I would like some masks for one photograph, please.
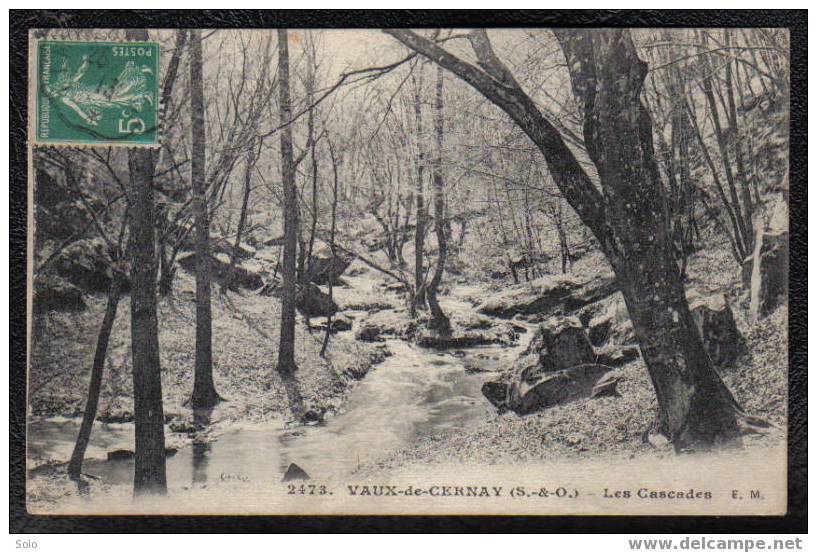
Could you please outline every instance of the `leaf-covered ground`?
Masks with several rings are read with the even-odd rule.
[[[214,414],[221,421],[291,419],[287,390],[275,370],[280,326],[280,302],[277,298],[251,294],[228,292],[226,296],[213,290],[213,349],[215,386],[220,395],[227,400],[218,406]],[[80,416],[83,411],[96,338],[106,302],[102,295],[87,298],[88,310],[78,313],[51,313],[36,320],[29,376],[29,402],[32,416]],[[353,377],[365,374],[381,353],[368,345],[333,336],[325,359],[319,356],[323,333],[309,333],[300,321],[296,326],[296,353],[298,390],[305,404],[330,411],[338,408]],[[172,297],[161,299],[159,308],[160,350],[165,414],[167,418],[188,419],[192,415],[185,405],[192,391],[195,335],[194,278],[181,270]],[[98,414],[102,421],[130,421],[133,413],[130,338],[130,301],[126,295],[120,303],[111,339]]]

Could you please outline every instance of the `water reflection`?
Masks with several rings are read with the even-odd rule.
[[[212,448],[212,444],[204,438],[194,440],[192,447],[192,480],[193,484],[203,484],[207,482],[207,467],[210,453]],[[205,427],[210,426],[213,408],[205,408],[195,409],[193,414],[194,424],[201,427]]]

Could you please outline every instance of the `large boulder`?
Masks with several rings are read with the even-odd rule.
[[[211,250],[214,254],[221,253],[227,255],[228,257],[232,255],[233,251],[237,251],[237,258],[240,260],[247,260],[253,258],[257,253],[257,249],[245,243],[240,243],[236,249],[235,246],[234,239],[230,239],[217,235],[212,235],[210,239]]]
[[[517,315],[530,315],[562,313],[569,313],[608,296],[616,291],[616,282],[612,273],[607,273],[588,280],[575,274],[550,275],[538,278],[528,283],[513,286],[506,291],[498,293],[481,303],[477,312],[486,315],[507,318],[511,318]]]
[[[334,333],[351,330],[353,326],[353,321],[345,315],[341,314],[337,314],[331,319],[330,332]],[[324,333],[327,327],[327,321],[323,319],[311,327]]]
[[[82,311],[87,307],[82,297],[82,293],[80,289],[67,281],[58,277],[36,278],[34,284],[33,309],[35,313],[42,313],[52,311]]]
[[[310,261],[307,274],[307,280],[319,285],[327,285],[331,282],[334,285],[339,284],[339,279],[350,265],[352,260],[338,255],[333,255],[331,251],[327,250],[313,255]]]
[[[621,292],[616,292],[599,301],[584,307],[575,314],[581,320],[587,330],[589,338],[593,346],[598,347],[610,344],[622,345],[635,343],[635,337],[632,325]]]
[[[543,371],[555,371],[594,362],[595,356],[592,345],[579,319],[575,317],[565,317],[557,316],[549,319],[538,328],[526,351],[528,355],[535,355],[539,365]]]
[[[611,369],[605,366],[603,371],[597,375],[600,365],[595,364],[595,354],[581,322],[577,318],[556,316],[549,319],[537,329],[529,345],[516,361],[511,370],[504,373],[497,379],[484,384],[482,390],[487,399],[500,409],[509,409],[519,414],[525,414],[563,402],[572,400],[582,394],[589,394],[598,379],[592,380],[593,375],[599,376]],[[578,367],[596,367],[584,369]]]
[[[760,315],[765,315],[786,300],[788,292],[789,246],[789,233],[785,230],[774,230],[763,233],[763,242],[760,255],[759,282]],[[751,291],[752,287],[752,278],[755,262],[754,254],[743,261],[741,275],[744,288]]]
[[[441,333],[429,327],[431,320],[423,320],[414,333],[414,342],[421,347],[443,350],[459,348],[466,348],[484,345],[495,344],[510,345],[518,339],[518,332],[514,325],[504,321],[498,323],[484,317],[488,324],[479,324],[470,327],[467,325],[475,322],[473,318],[466,319],[464,323],[455,317],[451,321],[451,332]]]
[[[629,346],[636,343],[634,331],[621,293],[618,293],[578,311],[578,316],[584,323],[592,345],[605,353],[598,356],[596,362],[616,366],[621,363],[629,362],[634,356]],[[740,353],[742,346],[742,339],[736,325],[732,311],[724,296],[719,294],[703,296],[692,288],[686,294],[689,307],[707,351],[717,367],[730,366]]]
[[[325,293],[316,285],[312,283],[298,286],[296,297],[296,307],[303,315],[311,317],[324,317],[334,315],[338,310],[338,306],[330,296]]]
[[[691,313],[709,355],[716,367],[723,368],[732,367],[743,348],[743,340],[737,328],[733,314],[729,305],[724,296],[719,294],[703,297],[698,295],[693,291],[689,291],[687,297]]]
[[[82,239],[67,246],[54,261],[54,268],[57,274],[84,291],[108,293],[112,282],[112,271],[110,265],[110,257],[105,243],[100,239]],[[126,280],[123,291],[127,292],[129,288],[129,281]]]
[[[556,371],[530,374],[523,378],[506,382],[486,382],[482,388],[482,392],[489,401],[500,410],[508,409],[519,415],[525,415],[557,405],[599,394],[599,386],[611,370],[610,367],[590,363]]]
[[[356,332],[355,337],[358,341],[375,342],[384,341],[385,337],[396,338],[400,338],[408,340],[412,339],[418,327],[417,321],[409,318],[406,310],[390,310],[388,311],[382,311],[370,314],[362,324],[360,324]]]
[[[233,274],[230,287],[234,290],[240,288],[255,290],[262,288],[265,284],[263,276],[263,269],[259,264],[245,263],[237,263],[233,270]],[[230,269],[230,257],[222,253],[211,255],[211,275],[214,280],[220,283],[224,281],[228,274]],[[197,252],[186,252],[178,256],[177,260],[180,266],[189,272],[195,273]]]

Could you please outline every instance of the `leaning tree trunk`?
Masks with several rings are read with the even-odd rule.
[[[459,58],[413,31],[390,29],[386,31],[411,48],[458,75],[503,110],[521,127],[543,154],[557,187],[600,243],[615,272],[628,307],[643,356],[655,388],[659,404],[660,426],[678,451],[711,447],[739,439],[739,421],[743,414],[711,363],[691,316],[677,262],[674,258],[662,203],[658,167],[654,157],[650,115],[639,98],[647,67],[637,56],[628,31],[620,29],[583,31],[555,30],[566,58],[575,96],[584,112],[584,143],[601,179],[601,193],[563,140],[558,130],[549,122],[496,55],[484,29],[470,32],[469,37],[481,69]]]
[[[135,436],[134,495],[163,494],[167,492],[164,438],[164,420],[158,330],[157,303],[157,269],[155,235],[156,227],[153,191],[154,157],[150,150],[134,148],[128,150],[130,219],[129,227],[131,262],[131,327]],[[148,40],[148,32],[143,31],[129,31],[125,34],[129,40]]]
[[[444,125],[443,100],[443,67],[438,67],[436,90],[435,119],[434,123],[436,152],[432,167],[432,176],[434,188],[434,222],[436,235],[438,243],[438,258],[434,273],[427,289],[427,297],[429,306],[433,319],[431,325],[442,334],[448,334],[451,330],[450,320],[442,310],[437,299],[438,290],[445,268],[447,253],[447,247],[446,224],[444,216],[444,200],[443,191],[444,181],[442,171],[442,160]]]
[[[80,479],[84,457],[89,441],[97,412],[105,364],[110,336],[117,312],[120,299],[123,279],[119,272],[114,269],[112,283],[108,294],[105,312],[98,336],[89,385],[86,406],[83,414],[83,418],[67,471],[70,478],[75,481]]]
[[[606,207],[607,234],[602,241],[603,248],[615,271],[658,398],[660,427],[678,450],[708,447],[731,441],[739,435],[737,404],[713,367],[689,310],[677,257],[674,252],[662,195],[663,188],[653,146],[652,119],[640,96],[648,65],[639,59],[629,33],[623,30],[607,31],[556,31],[570,68],[574,91],[583,105],[585,144],[601,178]]]
[[[206,151],[204,117],[203,71],[201,31],[195,30],[191,32],[190,64],[192,125],[191,156],[191,173],[195,232],[196,236],[196,331],[194,385],[191,400],[192,408],[208,408],[218,403],[221,399],[215,389],[212,371],[212,330],[210,229],[205,182],[205,159]]]
[[[280,122],[282,126],[280,142],[281,154],[281,168],[284,197],[284,242],[282,276],[283,280],[282,293],[282,314],[277,371],[283,375],[292,374],[296,369],[294,354],[295,326],[296,273],[298,238],[298,207],[292,139],[292,133],[290,121],[292,116],[290,88],[288,38],[286,29],[278,29],[279,49],[279,68]]]

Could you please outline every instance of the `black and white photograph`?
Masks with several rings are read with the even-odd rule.
[[[790,374],[789,312],[791,37],[788,27],[736,26],[609,27],[223,28],[215,22],[207,28],[34,28],[28,30],[28,240],[27,367],[25,396],[25,505],[31,515],[680,515],[781,516],[787,514]]]

